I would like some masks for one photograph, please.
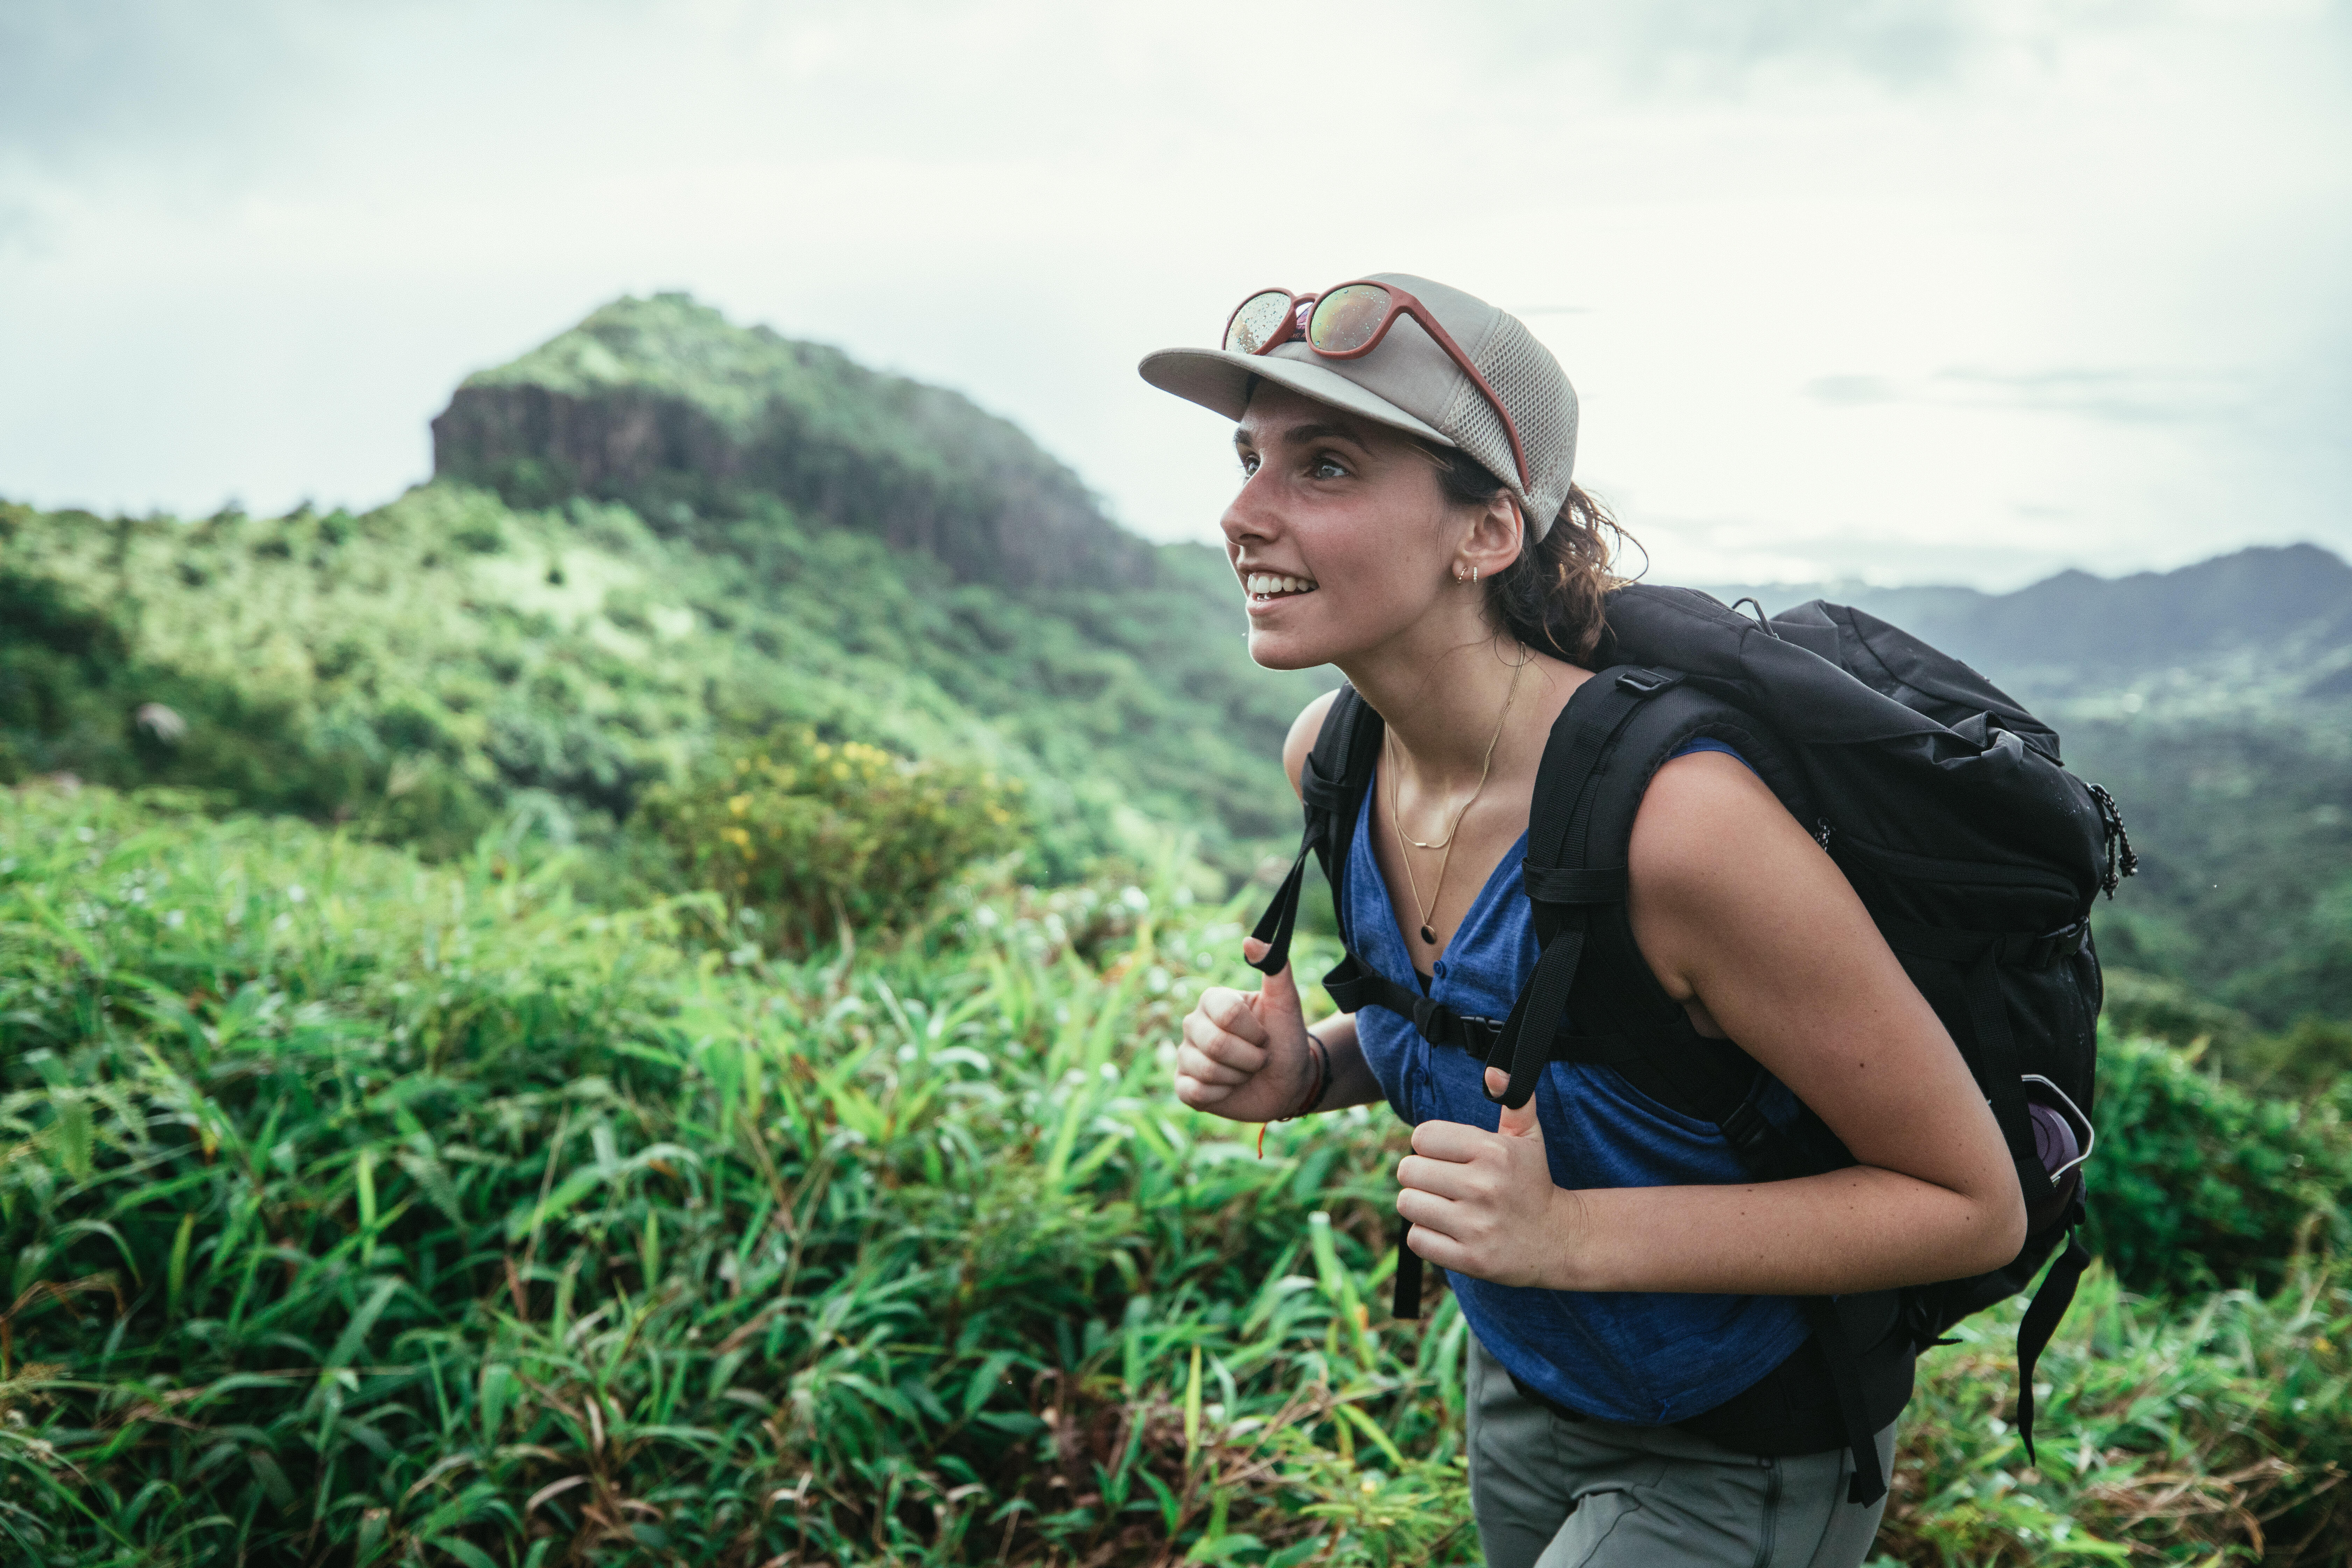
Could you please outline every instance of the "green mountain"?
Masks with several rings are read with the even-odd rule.
[[[1073,476],[1013,427],[951,393],[862,369],[834,350],[736,327],[679,295],[617,301],[515,363],[469,378],[435,424],[436,478],[375,511],[178,521],[0,508],[0,773],[194,785],[251,806],[357,820],[379,834],[451,849],[502,815],[522,812],[553,837],[610,838],[648,781],[676,775],[718,740],[792,721],[917,754],[967,753],[1026,779],[1038,829],[1038,873],[1059,877],[1106,853],[1139,859],[1181,828],[1213,862],[1244,871],[1291,823],[1276,758],[1281,733],[1320,680],[1258,669],[1244,652],[1238,591],[1219,552],[1198,545],[1153,546],[1115,527]]]
[[[657,530],[689,530],[697,517],[755,515],[772,504],[938,558],[960,582],[1107,588],[1149,586],[1160,577],[1152,548],[1110,523],[1080,480],[1008,422],[985,413],[957,394],[863,368],[834,347],[784,339],[765,327],[737,328],[682,294],[618,301],[514,363],[468,377],[433,425],[436,478],[491,489],[520,509],[554,504],[580,495],[627,502]]]

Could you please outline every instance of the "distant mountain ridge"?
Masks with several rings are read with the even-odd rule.
[[[2074,569],[2004,595],[1956,586],[1876,587],[1859,582],[1711,585],[1706,590],[1728,602],[1751,595],[1773,614],[1816,597],[1851,605],[1901,626],[2024,694],[2032,688],[2107,686],[2146,672],[2171,670],[2229,657],[2259,654],[2261,663],[2303,675],[2302,693],[2315,697],[2352,695],[2352,564],[2314,543],[2250,548],[2165,573],[2145,572],[2109,580]]]
[[[1108,520],[1078,478],[1014,426],[951,392],[861,366],[834,347],[788,339],[763,326],[740,327],[681,292],[619,299],[513,363],[468,376],[432,424],[436,477],[492,489],[517,508],[546,506],[575,496],[627,502],[656,530],[695,515],[745,516],[773,498],[806,518],[876,535],[897,549],[923,551],[945,563],[959,580],[1008,585],[1138,586],[1154,580],[1154,552]]]

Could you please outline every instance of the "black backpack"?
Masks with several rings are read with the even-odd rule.
[[[2054,1252],[2059,1256],[2020,1326],[2018,1426],[2032,1457],[2033,1372],[2089,1258],[2074,1232],[2084,1215],[2080,1161],[2088,1152],[2101,978],[2087,921],[2095,898],[2137,868],[2115,801],[2063,768],[2058,735],[1970,668],[1865,613],[1817,600],[1773,619],[1749,618],[1696,590],[1634,584],[1610,594],[1595,677],[1578,689],[1554,725],[1538,772],[1523,874],[1541,956],[1507,1019],[1464,1016],[1347,957],[1322,982],[1343,1011],[1380,1005],[1406,1016],[1431,1044],[1461,1049],[1509,1073],[1504,1104],[1521,1106],[1551,1060],[1608,1064],[1663,1103],[1716,1123],[1759,1181],[1850,1166],[1853,1158],[1810,1111],[1784,1129],[1758,1109],[1768,1078],[1738,1047],[1701,1036],[1659,985],[1635,947],[1623,904],[1632,821],[1654,771],[1691,740],[1713,738],[1734,747],[1829,852],[1961,1051],[2003,1131],[2031,1217],[2029,1239],[2007,1267],[1967,1279],[1805,1302],[1855,1463],[1849,1497],[1868,1503],[1885,1493],[1873,1436],[1908,1399],[1912,1358],[1961,1318],[2022,1290]],[[1346,929],[1343,870],[1384,727],[1351,688],[1341,689],[1301,775],[1306,829],[1300,854],[1254,933],[1270,946],[1256,966],[1271,974],[1286,964],[1307,853],[1320,861]],[[1400,1244],[1394,1310],[1418,1315],[1421,1259]]]

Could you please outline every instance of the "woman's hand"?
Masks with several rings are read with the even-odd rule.
[[[1175,1068],[1176,1095],[1184,1105],[1244,1122],[1268,1122],[1297,1110],[1315,1076],[1302,1006],[1290,968],[1286,965],[1253,994],[1218,986],[1207,990],[1185,1020]],[[1245,938],[1244,954],[1254,961],[1265,953],[1266,943]]]
[[[1502,1109],[1496,1133],[1457,1122],[1424,1121],[1415,1127],[1411,1143],[1415,1152],[1400,1162],[1397,1212],[1413,1225],[1406,1242],[1417,1255],[1442,1268],[1502,1285],[1570,1288],[1563,1277],[1584,1227],[1579,1194],[1557,1187],[1552,1181],[1534,1098],[1518,1110]],[[1489,1093],[1501,1093],[1508,1079],[1498,1068],[1489,1067],[1486,1076]]]

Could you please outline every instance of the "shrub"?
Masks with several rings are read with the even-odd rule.
[[[2102,1045],[2096,1121],[2101,1139],[2090,1167],[2089,1243],[2131,1287],[2145,1289],[2187,1290],[2248,1282],[2274,1289],[2293,1255],[2314,1247],[2338,1247],[2352,1235],[2341,1197],[2352,1189],[2352,1134],[2334,1103],[2272,1097],[2200,1069],[2197,1057],[2152,1040],[2111,1037]]]
[[[2314,1568],[2352,1561],[2352,1497],[2342,1484],[2352,1453],[2352,1281],[2339,1269],[2299,1270],[2271,1296],[2231,1290],[2184,1304],[2133,1298],[2105,1269],[2094,1268],[2037,1370],[2036,1465],[2029,1462],[2017,1429],[2015,1338],[2022,1298],[1958,1325],[1952,1343],[1922,1357],[1916,1394],[1906,1414],[1878,1552],[1908,1568],[2017,1568],[2122,1562],[2210,1565],[2256,1561]]]
[[[2308,1013],[2281,1033],[2266,1033],[2250,1014],[2205,999],[2182,983],[2133,969],[2108,967],[2102,1018],[2116,1033],[2148,1037],[2199,1052],[2209,1052],[2225,1074],[2260,1089],[2290,1094],[2322,1094],[2352,1063],[2352,1023]]]
[[[974,861],[1016,849],[1026,834],[1015,806],[1021,785],[972,765],[941,761],[910,762],[863,742],[821,742],[806,729],[782,729],[761,745],[736,753],[685,785],[653,787],[639,810],[642,822],[671,847],[699,884],[719,893],[732,912],[753,911],[784,951],[803,952],[845,924],[860,931],[899,929],[920,918],[945,882]]]

